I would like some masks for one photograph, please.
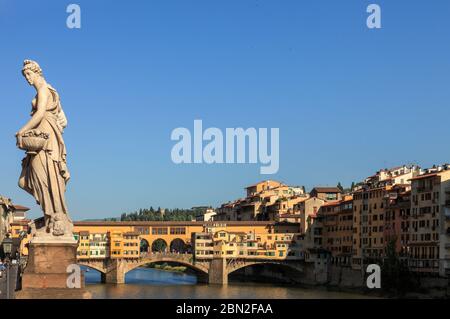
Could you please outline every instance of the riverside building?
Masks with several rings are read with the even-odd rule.
[[[449,209],[450,205],[450,165],[446,164],[435,167],[425,170],[422,174],[411,179],[412,187],[411,194],[411,219],[409,231],[410,238],[409,247],[409,266],[413,271],[440,274],[441,276],[448,275],[450,271],[450,236],[449,227],[450,213]]]

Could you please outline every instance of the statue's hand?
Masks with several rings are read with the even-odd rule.
[[[16,133],[16,145],[18,148],[22,148],[22,131],[21,133],[20,131]]]
[[[26,130],[20,129],[19,131],[15,133],[16,138],[17,137],[22,135],[25,131]]]

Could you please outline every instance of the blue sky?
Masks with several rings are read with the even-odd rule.
[[[81,6],[82,28],[78,30],[66,28],[66,1],[44,1],[0,0],[0,90],[1,94],[0,157],[0,194],[12,198],[14,202],[32,207],[31,217],[41,216],[32,198],[17,186],[23,152],[16,149],[14,134],[27,120],[34,92],[20,74],[23,59],[30,58],[39,62],[48,81],[59,91],[69,124],[65,132],[71,178],[67,191],[68,206],[74,220],[109,217],[151,205],[171,208],[218,204],[244,195],[244,186],[268,178],[304,186],[349,184],[371,174],[378,169],[413,162],[426,166],[450,161],[449,135],[450,65],[450,2],[446,0],[425,1],[335,0],[287,1],[226,0],[164,1],[73,1]],[[280,128],[280,170],[275,176],[259,175],[259,164],[209,165],[174,165],[171,160],[171,131],[178,127],[193,128],[193,119],[203,119],[203,127],[275,127]],[[382,7],[382,30],[369,30],[366,26],[366,6],[375,2]]]

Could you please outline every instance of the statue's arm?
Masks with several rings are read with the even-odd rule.
[[[36,128],[40,123],[45,115],[47,103],[49,98],[47,93],[46,90],[39,90],[38,92],[37,99],[37,103],[36,110],[31,119],[21,128],[17,134],[21,134],[29,130]]]

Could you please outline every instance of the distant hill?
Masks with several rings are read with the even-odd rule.
[[[151,207],[147,209],[140,209],[136,211],[127,213],[123,213],[120,217],[112,217],[100,219],[85,219],[81,221],[91,222],[100,221],[189,221],[194,220],[196,215],[198,215],[201,211],[201,207],[190,209],[163,209],[159,207],[155,209]]]
[[[198,213],[197,209],[162,209],[159,207],[155,209],[151,207],[147,209],[140,209],[137,211],[129,213],[123,213],[120,218],[120,221],[189,221],[193,220]]]

